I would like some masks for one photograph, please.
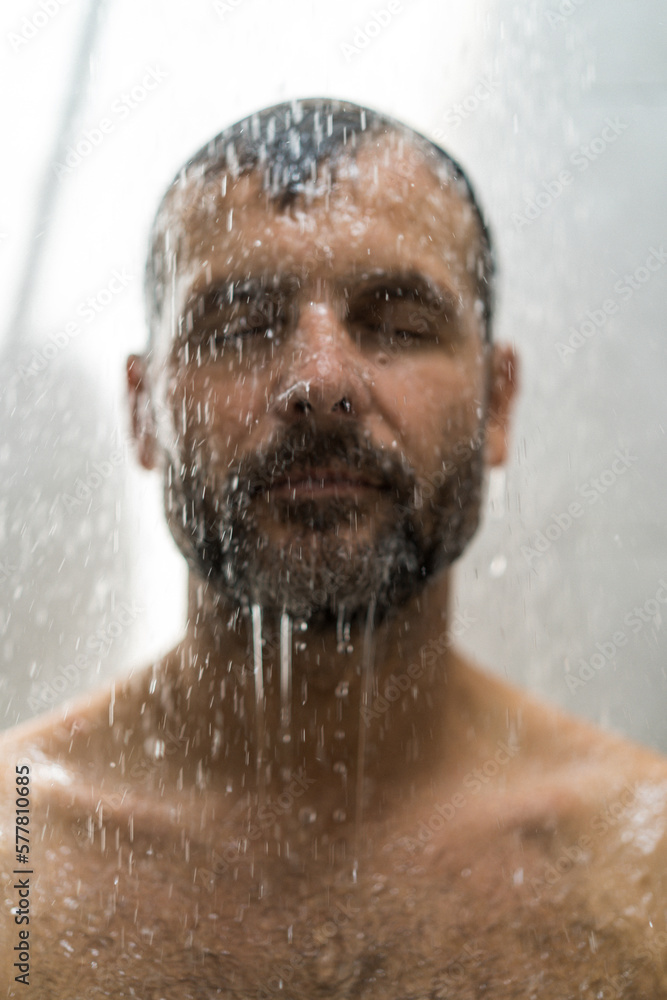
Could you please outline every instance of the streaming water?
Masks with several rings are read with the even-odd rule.
[[[265,790],[264,754],[266,733],[264,703],[264,689],[262,639],[262,608],[257,604],[252,604],[252,621],[253,658],[255,693],[256,756],[256,767],[258,798],[258,806],[264,806],[266,797]]]
[[[282,768],[282,775],[285,781],[290,781],[293,772],[294,744],[291,733],[292,674],[292,636],[293,628],[292,617],[286,612],[282,612],[280,619],[280,697],[281,701],[280,718],[280,745]]]
[[[365,764],[367,751],[367,727],[364,722],[363,710],[372,701],[375,660],[375,598],[368,605],[364,631],[361,661],[361,679],[359,695],[359,726],[357,748],[354,828],[352,858],[352,882],[357,885],[363,844],[364,795]],[[294,624],[291,616],[285,610],[279,617],[280,711],[279,736],[281,775],[287,782],[293,773],[295,747],[291,728],[292,718],[293,659]],[[263,613],[260,604],[252,604],[251,609],[253,664],[255,696],[256,771],[259,807],[266,804],[266,747],[267,725],[266,721],[263,644]],[[341,608],[338,615],[336,636],[338,652],[352,652],[350,621],[346,620],[345,609]],[[336,689],[338,706],[349,694],[349,683],[341,680]],[[340,776],[344,784],[347,780],[347,766],[338,761],[334,766],[334,772]],[[339,809],[340,815],[333,818],[341,821],[346,817]],[[302,622],[296,626],[302,631],[306,623]]]
[[[350,623],[346,616],[346,610],[344,605],[341,605],[338,612],[336,637],[337,639],[337,652],[352,652],[352,648],[350,645],[350,634],[351,628]]]
[[[372,694],[375,657],[375,600],[373,597],[368,605],[362,652],[362,672],[359,703],[359,727],[357,761],[357,774],[355,804],[355,824],[353,854],[352,881],[356,884],[358,878],[362,839],[363,801],[367,727],[364,721],[363,709],[370,704]]]

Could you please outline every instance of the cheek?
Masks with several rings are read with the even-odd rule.
[[[232,377],[220,368],[203,366],[188,377],[176,379],[170,388],[171,407],[178,433],[189,450],[204,439],[210,448],[226,453],[246,450],[249,441],[265,420],[267,411],[268,385],[266,377],[252,372],[240,373],[235,371]]]
[[[444,460],[459,441],[468,439],[479,423],[480,392],[476,380],[471,378],[469,367],[455,362],[429,359],[403,366],[388,378],[382,390],[386,412],[392,411],[392,422],[397,429],[408,460],[418,468],[427,468]]]

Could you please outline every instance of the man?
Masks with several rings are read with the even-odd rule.
[[[471,665],[452,646],[466,619],[452,610],[449,569],[477,529],[485,467],[504,462],[517,367],[513,350],[491,342],[493,261],[488,230],[463,171],[441,150],[396,121],[350,104],[314,99],[269,108],[227,129],[188,163],[164,197],[153,231],[147,277],[151,338],[148,351],[127,361],[133,432],[142,464],[163,476],[167,523],[190,568],[188,624],[182,643],[152,667],[6,737],[4,996],[20,996],[25,974],[41,998],[375,997],[380,998],[665,997],[665,802],[667,771],[661,758],[543,706]],[[14,805],[30,801],[29,876],[14,841]]]

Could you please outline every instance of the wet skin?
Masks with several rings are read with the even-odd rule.
[[[477,669],[453,650],[458,621],[449,614],[450,575],[446,565],[377,622],[369,649],[363,613],[353,618],[344,643],[325,614],[294,636],[290,742],[281,740],[279,603],[267,582],[262,593],[264,721],[257,725],[251,622],[223,581],[204,583],[182,515],[182,495],[167,490],[167,516],[176,540],[191,563],[188,626],[180,646],[148,669],[4,736],[2,873],[14,870],[13,762],[30,761],[32,812],[31,981],[38,997],[383,997],[665,997],[666,768],[663,759],[546,708]],[[163,474],[196,464],[204,477],[183,485],[221,488],[233,464],[272,452],[273,443],[306,425],[325,435],[355,433],[374,456],[392,455],[391,470],[409,469],[419,493],[453,456],[470,454],[486,412],[483,454],[488,465],[504,461],[517,362],[508,347],[485,348],[475,306],[475,285],[467,266],[477,238],[475,223],[453,191],[441,188],[415,150],[395,147],[391,138],[359,152],[357,176],[340,176],[333,191],[280,209],[264,201],[257,175],[242,177],[202,207],[201,191],[186,189],[171,210],[180,235],[175,283],[151,359],[131,358],[128,376],[140,460]],[[311,578],[324,593],[332,578],[316,575],[327,564],[350,601],[372,553],[395,521],[395,494],[372,483],[342,482],[342,464],[298,476],[255,495],[251,511],[253,531],[266,542],[257,575],[287,580],[301,599]],[[282,335],[202,353],[178,340],[179,321],[210,286],[229,276],[296,274]],[[395,336],[368,321],[362,308],[371,270],[374,276],[420,276],[442,292],[441,304],[417,312],[426,324],[398,342],[406,305],[391,314]],[[435,507],[417,496],[415,510],[426,534],[441,529]],[[464,544],[477,521],[479,498],[471,491],[459,532]],[[0,996],[22,996],[5,950]],[[372,661],[376,686],[363,702],[363,658]],[[18,932],[5,905],[3,943]],[[339,523],[321,527],[313,513],[324,510]],[[15,904],[10,876],[4,894]]]

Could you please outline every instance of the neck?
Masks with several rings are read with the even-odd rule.
[[[448,617],[448,579],[443,573],[374,628],[372,611],[350,622],[308,624],[288,616],[222,606],[199,579],[190,577],[187,634],[169,659],[170,683],[164,687],[172,718],[199,751],[190,757],[204,764],[207,786],[249,795],[257,805],[291,794],[299,799],[295,810],[304,823],[304,810],[358,823],[361,803],[367,816],[381,813],[427,780],[447,755],[457,722],[447,696],[447,674],[454,660]]]
[[[341,615],[337,623],[309,623],[255,607],[247,612],[216,601],[199,579],[191,576],[189,586],[189,610],[186,636],[178,647],[175,682],[185,713],[182,721],[201,729],[207,723],[221,731],[224,742],[242,745],[245,772],[262,757],[269,783],[281,775],[280,758],[302,768],[306,761],[333,762],[342,753],[351,761],[355,760],[361,729],[367,730],[369,754],[375,746],[381,753],[376,768],[394,770],[401,755],[415,741],[414,726],[424,733],[423,723],[436,722],[443,705],[442,693],[450,655],[447,578],[443,575],[427,585],[405,605],[374,626],[371,611],[346,622]],[[383,744],[391,733],[391,765]],[[424,762],[427,746],[411,749]],[[437,658],[424,649],[431,641],[438,648]],[[227,749],[225,769],[231,762],[231,748]],[[389,700],[381,697],[388,685]]]

